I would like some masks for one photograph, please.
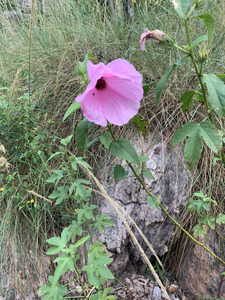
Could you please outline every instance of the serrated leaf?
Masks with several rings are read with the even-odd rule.
[[[114,169],[114,178],[117,182],[126,178],[128,174],[127,170],[126,172],[125,169],[120,165],[116,165]]]
[[[127,140],[123,138],[119,138],[118,140],[110,145],[110,149],[111,153],[115,156],[133,163],[139,166],[140,166],[140,164],[138,156],[136,151],[132,144]]]
[[[56,186],[60,180],[61,179],[62,179],[64,175],[62,170],[53,170],[53,174],[48,178],[46,182],[48,183],[52,183],[56,181]]]
[[[181,59],[172,65],[168,67],[164,74],[160,80],[157,84],[156,89],[156,104],[157,106],[161,98],[162,92],[163,89],[168,79],[172,73],[174,69],[178,66],[182,65],[183,64],[183,60]]]
[[[194,226],[193,229],[193,233],[195,237],[204,237],[207,232],[204,228],[203,230],[203,227],[198,224]]]
[[[218,133],[215,127],[208,121],[204,121],[200,123],[190,122],[186,124],[173,135],[172,143],[174,146],[178,145],[181,141],[187,137],[189,137],[185,145],[184,154],[186,162],[190,165],[191,168],[198,162],[203,148],[201,137],[203,138],[209,148],[216,153],[218,153],[218,151],[222,146],[222,137]]]
[[[178,145],[181,141],[187,137],[189,137],[186,143],[184,151],[185,159],[188,164],[192,167],[197,163],[200,157],[203,147],[203,146],[199,130],[200,125],[198,123],[194,122],[190,122],[186,124],[181,128],[182,129],[177,130],[173,137],[172,142],[173,146],[174,146]]]
[[[71,104],[64,115],[63,120],[64,121],[73,113],[77,110],[80,109],[81,105],[81,103],[79,102],[75,102]]]
[[[111,143],[111,134],[108,132],[104,133],[103,135],[99,136],[99,138],[102,144],[103,144],[108,150]]]
[[[172,1],[174,8],[179,16],[183,19],[185,19],[185,13],[189,7],[190,3],[190,1],[188,0],[172,0]]]
[[[208,96],[211,107],[212,107],[217,115],[221,117],[225,116],[225,85],[222,80],[219,79],[216,75],[212,74],[204,74],[203,78],[204,82],[207,86],[209,96]]]
[[[208,121],[204,121],[200,123],[200,133],[208,147],[215,153],[217,154],[220,149],[222,148],[222,138],[221,136],[213,125]]]
[[[182,109],[185,113],[186,112],[192,108],[193,106],[193,96],[197,93],[193,90],[189,91],[188,91],[184,93],[183,93],[179,100],[182,104]]]
[[[155,196],[154,195],[151,197],[149,196],[147,200],[147,203],[151,206],[157,209],[158,210],[160,208],[159,203],[159,199]]]
[[[194,18],[199,18],[203,20],[206,26],[208,33],[208,41],[209,45],[211,45],[213,40],[213,38],[215,27],[215,23],[214,19],[211,14],[205,13],[200,15],[194,16],[191,17]]]
[[[193,41],[191,43],[191,47],[189,48],[192,48],[199,44],[199,43],[203,41],[207,41],[208,39],[209,38],[205,35],[204,35],[202,36],[201,36],[197,38]]]

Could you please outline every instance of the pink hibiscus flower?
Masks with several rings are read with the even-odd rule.
[[[135,115],[136,115],[140,106],[140,102],[143,96],[142,80],[142,76],[134,67],[134,66],[127,61],[119,58],[106,65],[102,63],[95,65],[90,61],[87,62],[87,68],[90,81],[84,93],[78,96],[75,100],[81,103],[81,108],[84,116],[90,121],[105,127],[108,121],[112,124],[120,126],[126,123]]]

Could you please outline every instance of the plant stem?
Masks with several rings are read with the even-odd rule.
[[[204,245],[197,240],[182,227],[169,213],[160,202],[159,205],[159,206],[171,221],[183,231],[190,239],[203,248],[209,253],[217,259],[220,260],[225,266],[225,261],[224,261],[213,252]],[[153,196],[148,190],[145,184],[138,174],[137,173],[134,168],[130,162],[126,160],[126,162],[141,185],[146,192],[150,197],[154,197]],[[111,126],[108,122],[108,125],[107,125],[110,132],[115,143],[116,142],[117,142],[116,138],[113,132],[112,131]]]
[[[69,171],[70,175],[74,182],[76,181],[76,180],[73,175],[70,159],[69,154],[68,156],[67,148],[65,148],[65,153],[68,163]],[[90,229],[90,225],[87,218],[84,216],[87,227],[90,237],[90,238],[92,245],[94,244],[91,231]],[[84,205],[82,200],[81,200],[79,196],[79,201],[82,208],[84,209]]]
[[[210,107],[208,103],[208,102],[205,89],[202,78],[201,69],[200,71],[196,63],[193,52],[191,39],[189,27],[189,18],[185,19],[185,23],[186,33],[188,41],[188,43],[190,50],[189,55],[191,59],[194,66],[195,70],[196,73],[202,90],[203,96],[205,100],[205,104],[207,109],[208,115],[209,118],[212,124],[214,124],[214,122],[211,114]]]
[[[79,270],[76,263],[76,261],[74,258],[75,273],[77,277],[80,287],[81,287],[84,294],[85,299],[88,300],[85,289],[84,288],[79,275]]]

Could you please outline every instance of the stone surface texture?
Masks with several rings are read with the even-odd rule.
[[[156,143],[152,143],[150,134],[145,140],[137,138],[133,143],[139,155],[143,155],[149,157],[149,161],[146,162],[146,168],[152,172],[154,179],[144,179],[146,185],[151,194],[156,195],[160,200],[163,205],[175,219],[186,199],[189,186],[188,172],[186,168],[181,150],[172,149],[165,142]],[[167,244],[173,233],[174,225],[161,209],[158,210],[147,203],[148,196],[136,178],[130,177],[120,181],[116,184],[113,178],[113,168],[119,161],[115,160],[111,167],[107,168],[102,168],[108,172],[99,174],[101,181],[109,195],[130,215],[152,245],[158,256],[162,256],[168,251]],[[122,272],[126,269],[128,262],[132,263],[137,267],[143,266],[141,258],[138,250],[134,248],[133,243],[123,223],[109,203],[104,198],[99,201],[101,213],[108,213],[115,224],[115,226],[107,228],[105,233],[100,237],[102,242],[106,244],[108,250],[112,253],[113,261],[111,268],[115,272]],[[137,232],[133,228],[133,231],[148,257],[151,258],[152,254]],[[122,165],[126,163],[123,160]],[[133,174],[129,172],[129,175]]]
[[[178,279],[180,287],[182,288],[186,295],[189,300],[194,300],[198,297],[210,297],[222,299],[225,299],[225,277],[220,274],[225,271],[224,265],[217,260],[211,255],[198,245],[194,245],[188,248],[187,252],[185,254],[178,273]],[[204,238],[200,241],[205,245],[211,250],[224,260],[225,259],[224,246],[220,241],[219,237],[216,233],[212,231]]]

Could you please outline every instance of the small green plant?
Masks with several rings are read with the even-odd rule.
[[[74,281],[77,281],[82,289],[83,299],[89,299],[87,291],[89,286],[94,293],[96,288],[96,293],[92,295],[90,299],[116,299],[115,296],[109,295],[110,289],[102,290],[102,284],[109,279],[114,279],[113,275],[107,266],[112,260],[109,255],[104,246],[100,241],[94,242],[93,237],[93,231],[98,229],[103,232],[106,226],[113,226],[112,220],[107,219],[107,214],[98,215],[96,211],[97,206],[91,203],[90,199],[92,191],[89,189],[91,182],[80,177],[79,165],[84,164],[87,168],[91,168],[82,157],[75,157],[69,153],[67,147],[73,137],[72,135],[60,141],[59,151],[52,155],[49,159],[60,156],[63,156],[63,161],[59,166],[59,168],[52,171],[52,175],[47,179],[47,183],[54,185],[54,190],[48,197],[54,201],[54,205],[58,208],[61,215],[61,219],[65,222],[71,221],[71,224],[64,228],[60,237],[54,237],[47,240],[48,244],[53,245],[47,252],[46,255],[55,255],[61,253],[54,261],[57,265],[53,276],[49,276],[49,284],[45,285],[40,288],[40,294],[44,295],[43,300],[62,299],[68,292],[67,287],[59,284],[59,279],[65,272],[70,271],[74,273]],[[88,248],[88,264],[80,267],[79,256],[79,247],[84,247]],[[88,283],[83,283],[81,273],[86,274]],[[73,209],[72,213],[68,213],[68,206]]]
[[[190,212],[195,213],[198,217],[198,224],[196,224],[193,228],[194,236],[198,237],[196,236],[202,237],[208,233],[206,232],[210,229],[215,229],[216,224],[221,225],[221,224],[225,224],[225,214],[221,214],[220,212],[216,218],[212,213],[212,208],[216,206],[218,206],[217,202],[206,195],[204,195],[202,191],[199,191],[194,193],[192,198],[189,199],[189,203],[188,208]]]

